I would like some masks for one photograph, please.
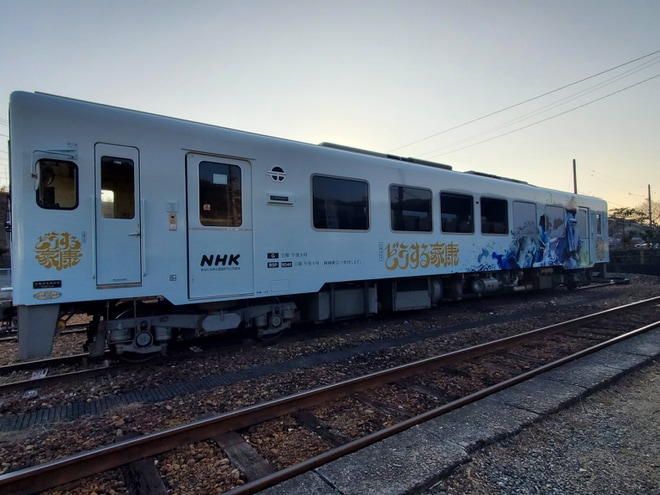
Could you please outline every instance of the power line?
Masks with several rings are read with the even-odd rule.
[[[603,88],[657,64],[660,63],[660,56],[641,65],[635,68],[630,69],[621,74],[615,76],[553,102],[536,109],[496,126],[460,140],[452,144],[448,144],[438,149],[426,152],[419,155],[419,157],[427,157],[431,155],[437,156],[438,152],[444,149],[451,148],[463,142],[469,142],[482,136],[490,134],[499,130],[504,129],[514,124],[525,121],[584,96],[595,92]]]
[[[548,104],[521,116],[511,120],[500,126],[497,128],[505,127],[510,124],[518,122],[534,116],[538,114],[557,107],[563,104],[577,99],[581,97],[595,92],[603,88],[648,68],[660,62],[660,57],[656,57],[656,58],[636,68],[627,70],[623,73],[618,75],[573,94],[560,99],[555,102]]]
[[[646,187],[640,185],[634,178],[628,177],[624,178],[620,177],[616,177],[604,173],[599,170],[592,169],[589,175],[592,181],[599,183],[601,188],[603,187],[620,193],[623,190],[628,190],[628,195],[643,198],[647,197],[643,194],[638,194],[630,192],[631,188],[633,190]]]
[[[536,100],[581,83],[638,61],[660,53],[660,49],[656,51],[600,72],[574,82],[523,101],[506,107],[469,121],[447,129],[398,147],[388,151],[389,154],[399,150],[427,140],[479,121]]]
[[[631,88],[647,82],[660,76],[660,73],[653,76],[603,96],[549,117],[524,126],[475,143],[468,145],[442,153],[439,153],[431,156],[431,158],[448,154],[491,141],[500,137],[512,134],[519,131],[542,123],[571,112],[619,93]]]

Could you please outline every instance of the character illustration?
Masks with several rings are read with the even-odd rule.
[[[580,268],[580,253],[582,245],[579,235],[576,216],[578,209],[575,197],[571,199],[565,207],[553,207],[551,215],[545,213],[539,218],[537,236],[529,235],[528,230],[525,226],[521,226],[514,235],[510,248],[504,253],[493,252],[492,257],[497,263],[498,267],[503,270],[560,265],[567,269]]]

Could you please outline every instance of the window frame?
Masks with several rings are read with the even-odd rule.
[[[564,236],[566,231],[566,210],[563,206],[557,205],[546,204],[544,208],[544,229],[545,235],[549,238],[560,238]],[[553,220],[560,220],[560,222],[553,222]]]
[[[481,233],[487,235],[509,235],[509,201],[506,199],[487,196],[482,196],[480,199],[480,223]],[[496,208],[484,208],[484,202],[491,202],[498,205]],[[504,205],[504,213],[503,218],[501,209]],[[484,215],[484,213],[490,213],[490,215]]]
[[[390,227],[393,232],[433,233],[433,190],[426,188],[400,184],[390,184],[388,191],[389,195],[390,217]],[[407,200],[416,202],[412,206],[419,206],[425,203],[425,209],[405,208],[405,197],[406,193],[410,194],[417,193],[421,193],[428,196],[423,198],[414,198]],[[425,228],[406,228],[408,223],[411,221],[416,222],[423,223]],[[406,211],[411,212],[427,213],[425,218],[415,215],[410,214],[406,215]],[[396,208],[393,196],[397,192],[400,199],[396,198],[397,206]]]
[[[38,175],[38,181],[36,185],[35,196],[35,202],[41,208],[47,210],[64,210],[69,211],[77,209],[80,200],[79,189],[79,171],[78,166],[74,161],[54,158],[41,158],[36,161],[35,165]],[[61,206],[58,200],[62,193],[73,193],[73,202],[66,203],[66,206]],[[58,187],[50,185],[61,177],[66,181],[71,181],[70,187],[64,187],[64,184]],[[64,174],[56,172],[53,167],[59,168],[66,165],[70,168]],[[53,197],[51,198],[46,198],[47,195]]]
[[[100,166],[101,184],[100,188],[101,194],[101,211],[102,217],[108,219],[127,220],[131,220],[135,219],[136,212],[135,197],[136,186],[135,173],[135,163],[133,159],[116,156],[103,155],[100,160]],[[130,166],[130,174],[114,173],[109,173],[110,169],[106,168],[108,162],[113,162],[113,168],[115,165]],[[115,182],[121,186],[109,188],[108,178],[123,177],[130,178],[130,189],[124,187],[128,182]],[[112,202],[102,200],[105,192],[111,192],[113,198]],[[121,211],[126,212],[128,215],[117,215]],[[117,194],[117,191],[122,191],[121,195]],[[116,185],[113,181],[112,186]]]
[[[579,207],[575,215],[576,224],[577,228],[577,233],[580,239],[586,239],[590,238],[589,219],[589,211],[587,208]]]
[[[311,216],[312,226],[315,230],[328,231],[366,232],[370,230],[371,223],[370,218],[370,185],[367,180],[348,177],[319,174],[313,174],[310,179],[311,195]],[[354,192],[349,190],[350,187],[363,187],[362,197],[356,200],[348,196]],[[330,213],[328,204],[330,200],[335,201],[334,210]],[[341,194],[331,195],[331,191],[341,191]],[[335,221],[337,225],[329,225],[329,220]],[[346,187],[341,188],[342,181]],[[331,220],[328,215],[333,216]]]
[[[519,236],[535,237],[539,235],[539,228],[538,207],[536,203],[530,201],[520,200],[513,200],[512,205],[512,212],[514,235]],[[518,205],[523,205],[532,209],[532,218],[527,218],[529,211],[528,209],[523,210],[519,209]]]
[[[441,232],[447,234],[475,234],[474,217],[474,195],[449,191],[440,191],[440,224]],[[463,211],[456,207],[458,202],[469,202],[469,212]],[[449,218],[450,214],[457,217],[451,223]],[[450,225],[455,225],[454,229],[449,228]],[[467,230],[466,223],[469,228]]]
[[[198,221],[203,227],[238,228],[244,224],[243,215],[243,169],[239,165],[211,160],[203,160],[198,163]],[[223,197],[218,199],[212,195],[214,191],[220,191]],[[216,170],[217,167],[224,167],[226,172],[220,169]],[[225,177],[226,182],[222,183],[221,176]],[[222,191],[220,186],[226,186],[226,190]],[[211,215],[214,211],[219,212],[215,215]],[[211,213],[203,215],[207,211]]]

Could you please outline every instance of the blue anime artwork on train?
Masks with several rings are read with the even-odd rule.
[[[537,221],[529,219],[513,227],[513,237],[510,247],[504,252],[493,251],[491,256],[499,268],[503,270],[551,266],[561,266],[566,269],[575,269],[589,265],[588,252],[584,250],[578,226],[578,209],[575,200],[571,199],[565,207],[547,205]]]

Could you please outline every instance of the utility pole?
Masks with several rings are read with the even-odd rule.
[[[648,184],[648,203],[649,223],[649,227],[652,228],[653,226],[652,210],[651,191],[651,186],[652,185]]]
[[[576,161],[577,160],[573,159],[573,176],[574,190],[574,194],[577,194],[577,178],[576,165]]]

